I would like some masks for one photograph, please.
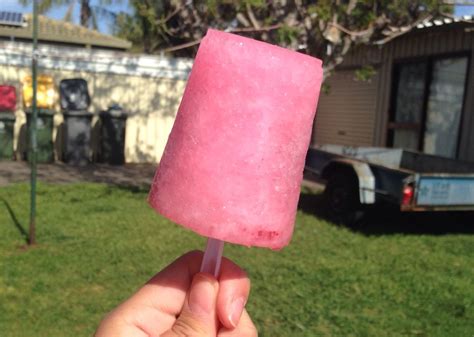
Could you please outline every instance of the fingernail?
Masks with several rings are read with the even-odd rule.
[[[189,307],[191,311],[197,314],[207,314],[212,312],[215,304],[216,282],[212,277],[202,273],[198,273],[200,274],[196,274],[193,280],[189,297]]]
[[[245,298],[241,297],[236,299],[230,304],[230,311],[229,320],[233,327],[237,326],[241,316],[246,303]]]

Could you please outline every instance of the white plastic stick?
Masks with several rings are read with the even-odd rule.
[[[213,275],[217,278],[219,275],[221,262],[223,251],[224,245],[224,241],[218,240],[219,239],[208,238],[206,249],[203,258],[201,266],[201,272],[205,272]]]

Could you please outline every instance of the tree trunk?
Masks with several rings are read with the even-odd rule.
[[[90,19],[92,14],[89,0],[81,0],[80,15],[80,22],[81,26],[86,27],[90,26],[89,25]]]

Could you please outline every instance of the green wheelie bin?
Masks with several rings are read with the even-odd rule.
[[[0,112],[0,160],[12,160],[14,156],[14,150],[13,145],[14,133],[15,115],[10,112]]]
[[[37,162],[44,163],[50,163],[54,161],[54,150],[52,133],[53,131],[53,127],[54,111],[47,109],[38,109],[37,128]],[[30,161],[31,151],[30,133],[31,129],[30,130],[33,115],[31,110],[26,111],[27,121],[27,137],[28,151],[27,155],[28,161]]]

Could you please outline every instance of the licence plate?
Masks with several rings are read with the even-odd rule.
[[[422,177],[419,178],[417,198],[416,201],[417,205],[474,205],[474,176],[466,177]]]

